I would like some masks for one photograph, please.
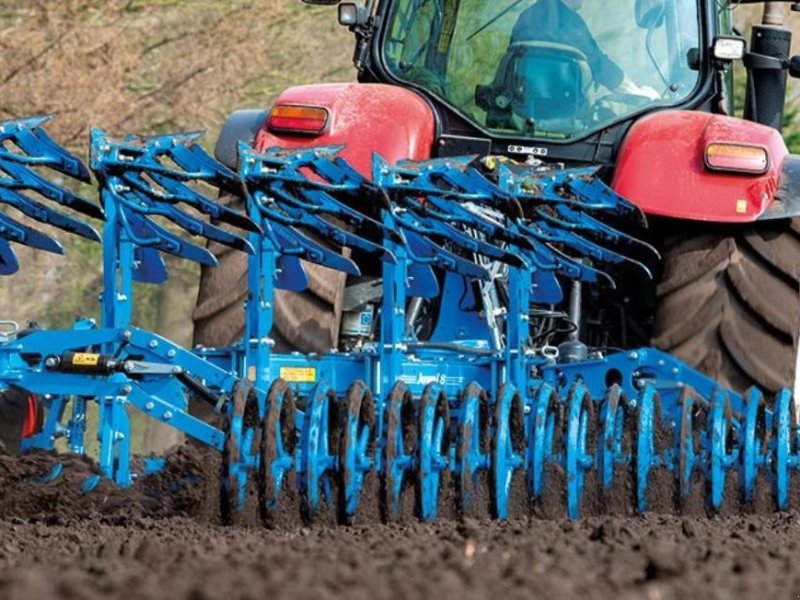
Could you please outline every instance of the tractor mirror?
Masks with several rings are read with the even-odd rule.
[[[645,29],[655,29],[663,24],[666,6],[665,0],[636,0],[635,9],[635,16],[638,27]]]

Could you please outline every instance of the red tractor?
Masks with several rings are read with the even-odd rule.
[[[577,284],[531,331],[545,344],[580,340],[577,351],[655,344],[730,386],[743,390],[753,382],[770,392],[794,383],[800,307],[800,158],[790,155],[780,133],[788,73],[799,74],[800,60],[789,58],[791,31],[783,26],[784,2],[765,2],[763,23],[753,28],[751,48],[732,26],[730,5],[718,0],[620,0],[585,4],[579,0],[367,0],[366,5],[335,0],[303,0],[308,4],[338,5],[339,22],[354,32],[358,83],[308,85],[286,89],[269,110],[236,111],[226,123],[216,146],[216,157],[235,168],[239,141],[263,148],[345,145],[344,157],[366,175],[375,152],[388,161],[467,155],[508,157],[512,160],[600,166],[603,178],[650,216],[649,238],[664,260],[654,268],[656,284],[637,277],[622,278],[617,289],[583,289]],[[368,304],[379,269],[357,281],[309,265],[311,287],[306,293],[278,292],[274,337],[279,348],[321,352],[348,345],[354,317]],[[242,334],[245,258],[220,252],[221,268],[204,271],[195,319],[196,342],[208,346],[231,343]],[[423,339],[427,322],[457,298],[440,298],[437,305],[414,299],[407,323]],[[733,63],[741,59],[747,71],[745,119],[733,117]]]

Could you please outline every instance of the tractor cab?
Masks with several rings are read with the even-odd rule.
[[[651,0],[617,0],[611,7],[605,3],[584,3],[580,0],[539,0],[535,2],[445,2],[401,0],[389,8],[380,56],[390,77],[422,89],[491,138],[518,137],[564,142],[586,136],[651,109],[679,105],[692,98],[701,81],[698,58],[701,40],[697,5],[693,2],[655,2]]]
[[[728,113],[733,112],[731,62],[744,54],[745,40],[732,34],[729,6],[712,0],[612,0],[603,3],[578,0],[384,0],[363,5],[340,3],[340,22],[350,25],[357,37],[356,63],[362,82],[386,83],[415,90],[433,103],[440,127],[439,155],[480,153],[544,157],[561,162],[615,165],[616,153],[630,125],[646,113],[672,108]]]

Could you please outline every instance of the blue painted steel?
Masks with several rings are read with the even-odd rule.
[[[297,468],[303,475],[303,489],[306,509],[312,517],[321,507],[323,500],[330,504],[333,500],[332,477],[337,464],[337,457],[332,453],[331,440],[333,435],[339,435],[331,429],[337,425],[331,421],[335,413],[337,400],[335,393],[326,382],[320,381],[310,395],[302,427],[301,448],[301,460]]]
[[[607,497],[613,489],[615,469],[617,465],[630,460],[629,456],[623,455],[624,450],[622,446],[626,426],[628,426],[628,401],[626,396],[620,389],[618,385],[613,384],[605,394],[600,409],[599,423],[600,427],[599,433],[597,467],[600,475],[603,498]]]
[[[436,516],[438,507],[442,472],[451,469],[449,457],[449,445],[446,441],[449,425],[449,411],[446,397],[441,387],[437,384],[428,384],[420,397],[419,408],[419,437],[417,462],[419,493],[419,506],[420,518],[424,520],[433,520]]]
[[[488,442],[489,426],[489,401],[485,391],[477,383],[471,382],[464,390],[459,399],[459,406],[454,416],[458,427],[456,462],[455,468],[459,491],[459,499],[461,510],[468,515],[474,508],[475,488],[480,484],[479,473],[488,471],[490,462],[488,449],[483,446],[484,441]]]
[[[341,473],[340,481],[343,507],[341,507],[342,515],[345,522],[352,523],[361,499],[366,477],[375,466],[373,463],[374,443],[376,432],[375,413],[372,395],[363,381],[354,381],[339,408],[345,416],[341,419],[340,460],[339,468]]]
[[[524,458],[519,452],[518,446],[524,433],[523,429],[521,397],[515,387],[511,384],[503,384],[498,391],[497,403],[495,409],[495,429],[491,445],[491,461],[490,480],[492,505],[494,516],[500,519],[508,518],[509,501],[515,472],[524,466]]]
[[[642,514],[648,510],[648,498],[647,494],[651,473],[654,467],[660,466],[660,459],[656,445],[657,430],[661,425],[659,421],[661,417],[660,410],[660,400],[656,391],[653,387],[648,385],[643,390],[637,401],[638,417],[635,462],[636,492],[637,511]]]

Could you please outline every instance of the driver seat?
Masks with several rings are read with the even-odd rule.
[[[524,130],[531,121],[537,130],[548,130],[570,133],[579,130],[586,114],[588,103],[587,93],[592,81],[591,71],[586,54],[571,46],[558,43],[539,41],[512,42],[500,64],[495,82],[491,87],[493,98],[486,98],[485,88],[477,91],[485,97],[478,102],[490,115],[498,110],[510,113],[509,117],[514,128]]]

